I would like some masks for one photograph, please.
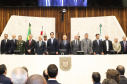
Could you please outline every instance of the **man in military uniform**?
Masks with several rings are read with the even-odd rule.
[[[19,54],[25,54],[25,41],[22,40],[22,36],[20,34],[18,37],[18,41],[16,43],[17,47],[16,50],[19,51]]]

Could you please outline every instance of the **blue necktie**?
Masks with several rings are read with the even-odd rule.
[[[98,47],[99,45],[99,39],[98,41]]]

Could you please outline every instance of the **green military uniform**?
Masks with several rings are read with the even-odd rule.
[[[25,41],[22,40],[20,43],[19,40],[16,42],[17,48],[15,49],[20,51],[20,54],[24,54],[25,52]]]

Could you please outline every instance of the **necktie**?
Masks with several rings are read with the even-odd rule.
[[[78,44],[77,43],[77,39],[76,42],[76,47]]]
[[[99,39],[98,41],[98,47],[99,45]]]
[[[87,38],[86,40],[86,45],[87,43]]]
[[[7,42],[5,38],[5,40],[5,45]]]
[[[29,42],[29,46],[31,43],[31,39]]]

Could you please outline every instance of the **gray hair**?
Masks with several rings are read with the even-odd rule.
[[[12,71],[11,75],[12,83],[15,84],[25,84],[25,83],[27,79],[27,73],[23,68],[19,67],[17,68],[16,68]]]

